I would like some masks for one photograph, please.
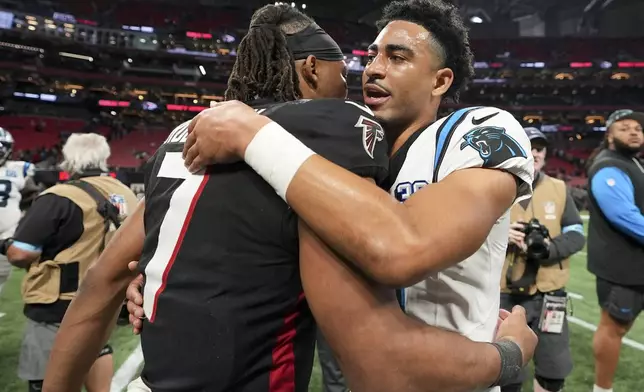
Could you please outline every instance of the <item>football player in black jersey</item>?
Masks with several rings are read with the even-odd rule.
[[[200,114],[193,123],[185,152],[188,166],[243,159],[268,181],[322,238],[312,237],[305,225],[300,234],[300,256],[303,282],[312,311],[334,350],[353,391],[461,391],[484,390],[508,383],[533,354],[537,337],[528,329],[523,308],[516,308],[494,335],[498,298],[498,281],[486,285],[486,297],[464,297],[460,302],[457,295],[475,286],[459,280],[444,281],[445,269],[479,272],[483,279],[494,260],[481,258],[474,270],[461,261],[478,251],[499,219],[497,234],[503,230],[503,217],[516,198],[525,196],[532,181],[529,158],[518,154],[490,154],[508,164],[504,171],[482,159],[493,140],[481,140],[480,153],[461,141],[464,130],[494,118],[485,125],[498,124],[527,141],[520,125],[509,113],[488,109],[488,116],[452,117],[452,121],[437,120],[438,106],[444,97],[456,97],[470,74],[472,57],[464,24],[454,6],[439,0],[395,1],[386,8],[381,33],[370,48],[370,62],[363,77],[366,101],[386,126],[386,135],[395,152],[416,159],[415,171],[425,187],[409,188],[415,194],[402,204],[380,189],[330,163],[303,147],[295,154],[291,143],[288,150],[281,149],[279,139],[290,140],[286,132],[240,103],[229,102]],[[485,340],[493,343],[476,343],[402,316],[392,288],[406,286],[428,279],[445,285],[430,292],[439,297],[440,304],[474,314],[477,299],[485,299],[490,305],[484,309]],[[444,172],[458,167],[442,181],[432,180],[447,150],[451,151]],[[452,315],[437,306],[433,317],[441,323]],[[445,134],[435,131],[445,123]],[[442,139],[446,149],[436,146]],[[365,272],[356,274],[354,265]],[[508,335],[507,327],[517,328]]]
[[[95,265],[90,269],[59,330],[44,383],[45,392],[66,392],[78,390],[113,321],[132,276],[126,265],[133,260],[140,260],[139,267],[145,275],[146,323],[141,337],[145,361],[141,381],[154,392],[184,391],[307,392],[312,367],[316,327],[302,291],[298,262],[298,220],[262,178],[244,164],[220,165],[193,176],[184,166],[181,153],[188,123],[176,128],[146,166],[145,200],[117,233]],[[382,131],[367,108],[345,99],[347,91],[343,55],[337,44],[312,20],[288,5],[268,5],[257,11],[241,44],[225,98],[247,101],[264,114],[295,131],[294,135],[330,160],[359,175],[381,184],[387,177],[387,150]],[[374,131],[374,137],[367,148],[363,144],[365,128]],[[305,100],[299,98],[338,98]],[[332,126],[320,131],[329,122]]]

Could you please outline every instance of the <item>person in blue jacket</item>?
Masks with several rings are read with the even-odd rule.
[[[602,309],[600,321],[593,342],[595,362],[595,379],[594,392],[612,392],[612,385],[619,358],[621,342],[644,306],[644,169],[637,157],[644,142],[642,127],[644,123],[644,114],[628,110],[618,110],[610,116],[607,122],[606,136],[597,152],[591,159],[588,171],[589,208],[590,214],[588,237],[588,270],[595,275],[598,300]]]

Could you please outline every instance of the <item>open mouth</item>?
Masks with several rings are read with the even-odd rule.
[[[490,153],[491,152],[489,147],[486,142],[482,141],[477,141],[476,143],[479,148],[481,153],[485,156],[488,156]]]
[[[391,96],[389,92],[375,85],[366,85],[363,90],[364,100],[367,105],[371,107],[374,106],[379,106],[385,103]]]

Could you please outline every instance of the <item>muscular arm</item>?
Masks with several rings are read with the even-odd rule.
[[[300,263],[302,280],[307,300],[320,327],[335,353],[351,389],[358,392],[389,392],[393,391],[422,392],[465,392],[487,387],[495,381],[500,371],[500,358],[496,349],[487,343],[476,343],[458,334],[431,327],[404,315],[397,303],[394,291],[366,279],[341,261],[305,224],[300,223]],[[382,372],[376,369],[391,369],[393,363],[395,370]]]
[[[438,183],[427,186],[413,195],[404,203],[400,203],[375,185],[317,156],[313,156],[302,165],[290,184],[286,196],[288,203],[307,224],[330,246],[362,269],[376,281],[393,286],[407,286],[421,280],[429,274],[457,263],[472,255],[482,245],[496,221],[511,205],[516,195],[516,181],[513,175],[503,171],[475,168],[456,171]]]
[[[44,392],[64,392],[80,390],[86,375],[108,337],[118,312],[123,303],[126,288],[135,275],[127,269],[128,263],[140,257],[145,236],[143,223],[144,199],[115,234],[100,257],[89,269],[80,287],[65,316],[55,341],[44,382]]]
[[[435,272],[462,261],[479,249],[495,223],[509,208],[515,199],[529,196],[534,170],[529,141],[520,124],[507,112],[492,108],[484,108],[489,113],[486,127],[471,128],[465,116],[474,109],[462,112],[452,120],[436,123],[436,134],[441,136],[435,146],[431,138],[418,145],[417,154],[436,152],[433,183],[416,192],[401,205],[386,192],[317,154],[269,118],[258,115],[245,105],[232,102],[203,112],[193,120],[184,150],[186,163],[192,171],[197,170],[205,163],[226,162],[240,156],[277,191],[309,226],[331,247],[378,282],[392,286],[408,286]],[[374,119],[365,124],[362,118],[353,127],[364,128],[360,140],[366,152],[371,144],[377,149],[382,130]],[[315,123],[316,128],[332,127],[328,122]],[[477,114],[485,116],[482,108]]]

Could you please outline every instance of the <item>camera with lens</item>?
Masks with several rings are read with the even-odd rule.
[[[540,223],[538,219],[534,218],[524,224],[523,231],[525,235],[525,243],[527,247],[527,259],[540,260],[547,259],[549,256],[549,247],[545,240],[549,237],[549,232],[547,228]]]

